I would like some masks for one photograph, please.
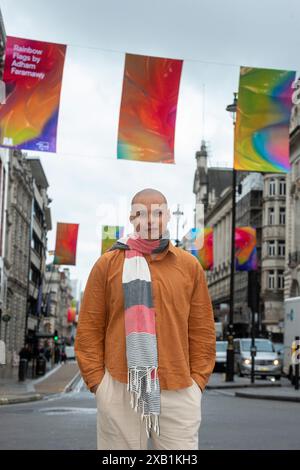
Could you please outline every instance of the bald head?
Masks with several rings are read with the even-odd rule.
[[[136,203],[143,203],[144,200],[147,200],[147,202],[151,200],[155,203],[167,204],[167,200],[165,196],[158,190],[151,188],[146,188],[136,193],[132,199],[131,204],[132,205]]]
[[[167,200],[163,193],[153,188],[145,188],[134,195],[131,202],[131,208],[130,221],[134,226],[135,232],[140,235],[144,239],[158,239],[164,234],[170,217],[170,213],[167,206]]]

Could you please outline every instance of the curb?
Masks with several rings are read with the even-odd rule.
[[[251,384],[240,384],[234,383],[236,384],[228,385],[223,384],[219,385],[207,385],[206,388],[210,390],[219,389],[224,389],[243,388],[253,388],[268,387],[272,388],[273,387],[280,387],[282,386],[281,383],[273,383],[261,384],[257,383]]]
[[[290,402],[295,402],[299,403],[300,401],[300,395],[299,397],[295,397],[283,396],[282,397],[273,395],[253,394],[252,394],[245,392],[235,392],[235,396],[237,397],[244,398],[261,399],[266,400],[283,401]]]
[[[16,404],[20,403],[24,403],[41,400],[45,397],[44,396],[40,394],[34,394],[36,395],[31,395],[26,397],[6,398],[0,398],[0,406],[3,405]]]
[[[74,388],[76,384],[80,379],[81,375],[79,370],[76,374],[66,386],[63,391],[63,393],[67,393],[71,392],[73,388]]]
[[[32,379],[31,380],[32,383],[30,383],[34,386],[44,381],[45,380],[57,371],[61,366],[61,364],[59,364],[55,366],[50,370],[43,376],[38,378]]]

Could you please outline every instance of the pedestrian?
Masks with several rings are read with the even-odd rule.
[[[50,361],[51,357],[51,351],[49,346],[47,346],[45,352],[45,357],[48,363]]]
[[[30,361],[32,356],[29,344],[27,342],[21,349],[19,353],[19,358],[21,359],[25,359],[29,362]]]
[[[61,359],[64,364],[67,362],[67,357],[65,349],[64,348],[61,354]]]
[[[55,345],[54,352],[54,363],[57,364],[61,361],[61,353],[60,349],[58,345]]]
[[[95,394],[97,406],[97,449],[147,449],[149,436],[154,449],[198,449],[198,433],[201,421],[201,405],[203,392],[215,363],[215,330],[212,306],[203,269],[196,257],[171,243],[168,227],[170,212],[165,196],[158,190],[148,188],[139,192],[133,197],[129,219],[133,226],[133,233],[119,240],[96,261],[89,275],[81,305],[75,345],[76,356],[82,376],[89,390]]]

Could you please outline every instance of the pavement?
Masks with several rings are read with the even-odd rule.
[[[234,382],[225,382],[225,373],[213,373],[206,387],[207,390],[233,390],[236,397],[269,400],[295,402],[300,402],[300,389],[295,391],[295,388],[286,377],[282,377],[280,381],[272,381],[269,379],[262,379],[255,377],[255,381],[252,385],[250,378],[244,377],[234,376]]]
[[[28,371],[27,380],[20,382],[18,379],[18,367],[0,366],[0,405],[30,402],[31,401],[41,400],[46,396],[71,391],[79,379],[80,375],[77,363],[75,361],[71,361],[64,364],[60,364],[51,368],[51,364],[47,364],[46,374],[41,377],[33,379],[30,378],[30,368]]]
[[[23,382],[19,382],[18,377],[18,367],[0,367],[0,405],[30,402],[31,401],[41,400],[46,396],[58,394],[71,391],[80,380],[80,373],[76,361],[70,361],[65,364],[60,364],[51,368],[51,364],[47,364],[47,371],[45,375],[39,378],[30,379],[30,368],[28,374],[28,378]],[[255,378],[255,382],[252,385],[250,378],[234,376],[234,382],[225,382],[225,373],[213,373],[206,387],[206,390],[227,390],[233,392],[233,395],[240,398],[248,398],[294,402],[300,402],[300,390],[295,390],[286,377],[282,377],[280,381],[272,381],[268,379]]]

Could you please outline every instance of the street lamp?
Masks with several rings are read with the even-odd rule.
[[[180,210],[180,206],[178,203],[177,208],[177,210],[172,213],[172,214],[176,216],[177,220],[177,224],[176,239],[176,245],[174,246],[178,247],[179,245],[179,221],[180,217],[185,213],[181,211]]]
[[[231,261],[230,284],[230,300],[229,323],[227,329],[227,349],[226,372],[226,382],[234,382],[234,345],[233,343],[234,327],[233,323],[234,319],[234,284],[235,262],[235,236],[236,214],[236,171],[233,167],[232,180],[232,216],[231,239]],[[234,98],[233,103],[227,106],[225,110],[232,114],[233,124],[235,127],[235,123],[237,104],[237,93],[234,93]]]

